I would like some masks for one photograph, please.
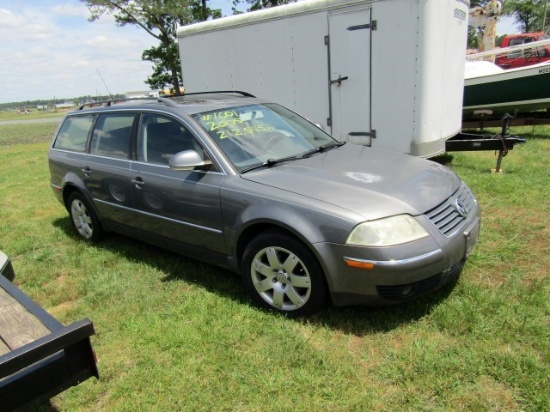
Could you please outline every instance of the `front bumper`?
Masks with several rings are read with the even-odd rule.
[[[314,245],[323,265],[334,305],[385,305],[398,303],[414,299],[438,289],[458,277],[466,260],[473,250],[478,240],[480,224],[479,211],[460,232],[449,238],[433,231],[431,237],[404,245],[382,248],[370,248],[324,243]],[[370,269],[351,267],[345,260],[362,263]]]

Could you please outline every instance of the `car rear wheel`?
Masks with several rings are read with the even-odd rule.
[[[87,201],[82,194],[78,192],[74,192],[69,198],[69,212],[73,225],[78,233],[83,239],[95,241],[99,239],[103,234],[103,229],[102,229],[97,216]]]
[[[300,316],[309,315],[326,306],[328,299],[328,293],[323,272],[317,260],[307,247],[298,240],[283,233],[275,231],[270,231],[262,234],[251,241],[247,247],[243,256],[243,271],[245,285],[256,303],[263,307],[293,316]]]

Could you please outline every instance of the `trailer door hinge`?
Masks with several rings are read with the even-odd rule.
[[[331,127],[332,126],[332,122],[330,117],[328,118],[327,119],[327,126]]]
[[[328,46],[329,44],[329,36],[327,35],[325,36],[324,37],[324,44]]]
[[[377,30],[377,20],[372,20],[371,23],[353,26],[348,27],[347,29],[348,31],[352,31],[364,29],[368,29],[373,30],[371,31]]]

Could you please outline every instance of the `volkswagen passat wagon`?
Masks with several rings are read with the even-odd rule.
[[[48,155],[52,189],[68,212],[75,229],[83,239],[93,241],[110,231],[133,237],[241,273],[246,287],[256,304],[291,315],[309,315],[326,305],[391,304],[409,300],[433,291],[457,277],[477,242],[480,225],[480,208],[467,186],[451,170],[432,161],[338,141],[300,116],[279,105],[257,99],[245,93],[216,93],[184,96],[180,98],[107,102],[102,107],[82,108],[67,115],[55,135]]]

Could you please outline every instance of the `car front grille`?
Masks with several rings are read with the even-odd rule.
[[[464,265],[464,261],[461,260],[443,273],[412,283],[400,285],[381,285],[375,286],[380,297],[390,302],[401,302],[411,300],[427,294],[452,281],[458,277]]]
[[[451,237],[466,223],[468,216],[476,212],[477,206],[475,198],[466,186],[463,183],[460,188],[450,197],[444,202],[426,213],[426,215],[434,225],[438,228],[441,233],[447,237]]]

